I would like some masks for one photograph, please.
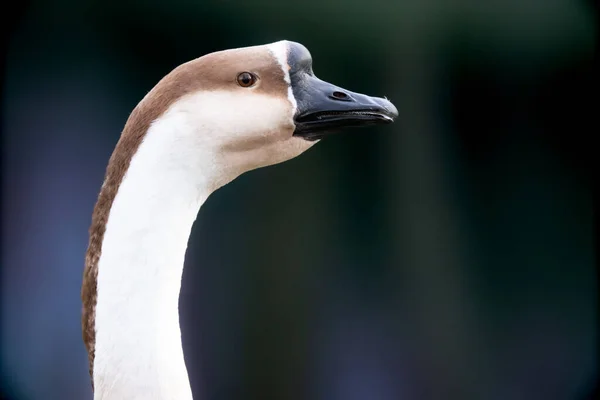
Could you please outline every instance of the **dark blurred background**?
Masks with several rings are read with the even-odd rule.
[[[597,382],[598,290],[595,261],[592,189],[598,98],[594,55],[598,26],[595,2],[567,0],[342,1],[254,2],[227,0],[28,1],[3,7],[2,170],[1,391],[5,399],[92,399],[91,389],[80,329],[80,288],[91,214],[109,157],[131,110],[155,83],[178,64],[213,51],[289,39],[303,43],[312,52],[316,75],[354,91],[389,97],[401,112],[395,125],[354,131],[327,139],[302,156],[287,163],[247,173],[212,196],[202,208],[190,240],[180,304],[184,349],[195,399],[376,400],[466,399],[513,400],[592,399]]]

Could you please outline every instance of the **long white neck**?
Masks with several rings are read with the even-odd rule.
[[[245,171],[281,162],[299,155],[315,143],[292,137],[294,111],[289,102],[265,95],[248,94],[248,99],[237,93],[211,91],[199,93],[180,99],[152,124],[132,159],[118,190],[109,213],[98,263],[96,315],[95,320],[96,340],[93,376],[96,400],[128,399],[161,400],[169,399],[188,400],[192,397],[182,349],[179,323],[178,302],[185,254],[191,228],[201,206],[210,194]]]
[[[200,207],[215,188],[214,179],[210,177],[210,156],[190,147],[190,140],[197,132],[190,131],[183,116],[176,113],[153,124],[132,160],[115,198],[110,212],[98,265],[96,320],[96,349],[94,375],[95,399],[162,399],[188,400],[192,398],[182,347],[179,323],[178,302],[185,254],[190,231]],[[209,171],[204,175],[198,171]]]

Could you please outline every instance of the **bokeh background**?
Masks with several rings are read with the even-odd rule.
[[[190,240],[180,304],[184,349],[195,399],[365,400],[478,399],[591,399],[596,386],[598,288],[595,263],[592,192],[597,103],[594,57],[598,27],[596,2],[571,0],[337,1],[310,0],[277,2],[220,0],[24,1],[3,10],[5,36],[2,96],[2,174],[1,391],[5,399],[92,399],[86,356],[80,333],[80,287],[91,214],[109,157],[131,110],[156,82],[178,64],[213,51],[289,39],[304,43],[312,53],[316,75],[351,90],[390,97],[401,113],[393,126],[357,130],[325,140],[304,155],[284,164],[248,173],[214,194],[202,208]]]

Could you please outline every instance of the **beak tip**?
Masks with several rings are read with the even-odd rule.
[[[380,106],[388,113],[389,117],[391,117],[393,121],[394,120],[398,117],[399,114],[397,109],[392,102],[387,99],[387,97],[383,99],[380,99]]]

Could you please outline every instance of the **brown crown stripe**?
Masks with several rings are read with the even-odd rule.
[[[103,239],[110,210],[118,190],[132,158],[142,141],[151,123],[159,117],[178,99],[186,94],[201,90],[211,90],[224,89],[239,90],[236,81],[237,74],[246,71],[256,72],[262,82],[252,89],[265,94],[283,96],[287,93],[287,85],[284,80],[283,72],[277,61],[269,52],[266,47],[251,47],[212,53],[179,66],[161,80],[135,108],[129,118],[108,164],[103,185],[93,212],[91,226],[89,232],[90,238],[85,260],[85,267],[81,294],[83,306],[82,315],[82,325],[83,339],[88,352],[89,362],[89,370],[93,385],[93,372],[95,353],[95,312],[97,301],[97,288],[98,262],[101,254]]]

